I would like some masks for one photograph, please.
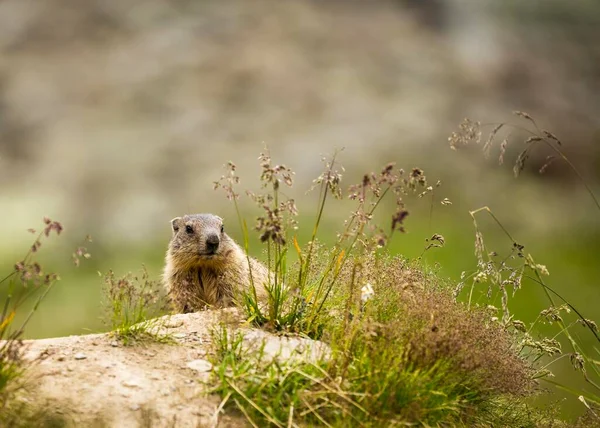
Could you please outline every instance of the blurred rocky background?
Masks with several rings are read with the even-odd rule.
[[[443,184],[435,197],[448,197],[454,204],[448,207],[421,200],[413,200],[406,235],[394,237],[393,249],[412,258],[422,254],[425,239],[435,232],[445,235],[447,247],[426,253],[426,262],[439,265],[441,274],[456,280],[462,271],[474,267],[472,222],[467,211],[488,204],[539,263],[547,264],[552,284],[592,319],[600,316],[598,213],[581,182],[565,163],[555,162],[542,177],[537,172],[549,153],[535,153],[521,177],[515,181],[511,168],[526,136],[515,134],[508,147],[505,165],[498,166],[497,155],[486,161],[478,150],[450,151],[447,138],[465,116],[488,124],[503,121],[529,126],[510,112],[523,109],[564,141],[564,151],[593,190],[600,191],[600,3],[594,0],[504,0],[253,1],[139,0],[1,0],[0,9],[0,266],[8,269],[27,250],[31,237],[25,229],[38,226],[45,215],[63,222],[66,233],[49,246],[48,262],[61,273],[62,280],[31,323],[30,338],[102,330],[101,279],[95,272],[138,270],[144,263],[157,279],[170,233],[168,220],[187,212],[215,212],[231,220],[231,234],[239,239],[233,207],[211,188],[226,161],[235,161],[246,186],[256,187],[258,171],[256,159],[267,143],[275,160],[294,168],[301,217],[313,214],[314,196],[304,194],[322,167],[320,157],[344,146],[340,161],[346,166],[346,184],[392,160],[404,168],[422,167],[433,184],[440,178]],[[69,265],[70,252],[88,233],[94,237],[89,265],[75,272]],[[531,289],[518,317],[531,321],[544,306],[541,291]],[[508,245],[490,222],[482,218],[486,233],[497,237],[498,250]],[[348,213],[332,208],[326,217],[334,229]]]

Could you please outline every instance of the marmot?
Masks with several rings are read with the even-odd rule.
[[[250,271],[259,300],[264,301],[267,295],[265,288],[269,274],[268,269],[254,258],[248,258],[240,246],[224,232],[223,219],[213,214],[195,214],[171,219],[173,235],[167,253],[163,279],[174,308],[178,312],[192,312],[211,307],[223,307],[235,305],[239,300],[241,291],[250,289]],[[247,262],[250,260],[251,271]]]

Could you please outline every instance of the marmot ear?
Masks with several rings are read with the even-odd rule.
[[[171,220],[171,222],[173,233],[176,233],[179,229],[182,217],[176,217]]]

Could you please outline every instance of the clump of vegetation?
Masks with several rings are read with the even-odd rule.
[[[52,234],[60,235],[63,230],[61,223],[44,217],[42,231],[31,229],[27,230],[35,236],[33,242],[23,258],[14,265],[13,269],[0,280],[0,289],[4,301],[0,315],[0,425],[5,426],[25,426],[33,420],[45,421],[47,427],[59,422],[61,418],[50,417],[50,413],[46,412],[49,418],[43,418],[39,415],[44,412],[24,403],[19,403],[14,400],[16,393],[25,386],[24,375],[29,365],[36,362],[26,362],[23,357],[24,349],[22,338],[26,327],[40,305],[59,279],[56,273],[46,272],[38,261],[37,257],[44,241],[50,238]],[[87,260],[90,256],[85,247],[79,247],[73,254],[74,265],[79,266],[81,257]],[[22,314],[26,307],[30,307],[26,313]],[[86,241],[91,241],[91,237],[87,237]]]
[[[475,227],[475,253],[477,260],[477,268],[470,272],[464,272],[456,290],[457,295],[465,288],[469,289],[468,300],[470,306],[476,296],[485,296],[489,301],[499,296],[501,303],[500,323],[507,329],[513,329],[522,332],[520,343],[521,353],[536,361],[544,361],[534,376],[575,396],[584,405],[587,412],[586,417],[600,424],[600,334],[596,321],[587,318],[548,282],[549,270],[545,265],[539,263],[525,250],[526,246],[516,240],[488,206],[470,212]],[[526,122],[527,126],[509,123],[486,124],[492,128],[482,149],[488,158],[494,143],[505,129],[509,131],[500,144],[499,163],[503,164],[507,146],[514,134],[525,134],[524,147],[518,154],[513,167],[515,177],[519,176],[526,166],[533,151],[544,148],[551,153],[538,171],[542,175],[554,161],[559,160],[565,163],[582,183],[596,207],[600,210],[600,202],[583,176],[563,152],[563,142],[551,132],[540,128],[534,118],[526,112],[514,111],[515,115]],[[509,308],[509,292],[514,297],[521,287],[541,287],[548,305],[529,326],[514,317]],[[483,125],[479,122],[464,119],[458,130],[448,139],[453,150],[467,145],[480,143]],[[488,214],[508,240],[502,247],[505,251],[493,250],[484,240],[484,235],[477,221],[479,214]],[[568,358],[574,370],[581,374],[589,389],[579,390],[568,386],[553,377],[552,369],[562,360]],[[583,340],[575,329],[582,326],[598,345],[591,348],[583,346]],[[548,337],[536,336],[535,329],[540,324],[545,324],[549,330]]]
[[[399,338],[410,347],[410,359],[416,364],[432,365],[441,360],[447,360],[455,372],[465,372],[478,379],[479,386],[485,390],[520,395],[532,392],[532,368],[519,354],[518,335],[509,332],[493,318],[496,314],[493,309],[486,307],[469,308],[465,305],[455,301],[451,288],[451,284],[442,280],[433,272],[423,273],[418,264],[411,264],[399,257],[385,257],[370,275],[372,279],[380,278],[369,313],[382,329]]]
[[[281,186],[291,187],[293,174],[288,167],[273,164],[267,152],[260,156],[264,194],[248,193],[263,209],[264,215],[259,217],[256,228],[266,246],[267,263],[274,276],[268,285],[269,301],[266,309],[260,305],[253,289],[239,297],[249,320],[256,325],[324,340],[330,347],[332,353],[317,363],[302,362],[287,364],[245,352],[241,337],[223,330],[216,337],[217,355],[214,361],[224,408],[235,408],[244,414],[252,425],[293,426],[297,424],[336,426],[383,426],[394,424],[451,425],[522,424],[534,426],[546,417],[528,407],[525,398],[535,391],[532,364],[519,354],[520,330],[506,328],[488,308],[470,307],[455,300],[452,287],[422,265],[388,255],[384,249],[394,233],[404,232],[404,222],[408,215],[404,199],[411,195],[423,197],[434,192],[422,170],[416,167],[407,173],[388,163],[379,173],[365,174],[361,182],[350,187],[348,196],[356,205],[333,246],[327,249],[317,241],[323,213],[330,198],[343,199],[341,183],[343,169],[333,156],[315,182],[315,188],[319,189],[318,208],[310,240],[302,248],[293,233],[296,227],[296,205],[281,190]],[[234,201],[248,250],[248,228],[238,209],[236,187],[240,182],[233,163],[228,163],[228,173],[215,185],[225,189],[229,198]],[[374,223],[374,213],[386,196],[393,196],[396,208],[385,229]],[[444,237],[436,234],[430,239],[432,247],[444,245]]]
[[[39,233],[33,229],[29,229],[29,233],[36,234],[34,241],[22,260],[15,264],[13,270],[4,277],[0,282],[3,289],[4,303],[0,317],[0,338],[2,342],[0,346],[0,404],[4,404],[18,384],[16,381],[23,373],[22,357],[23,347],[21,339],[26,326],[42,301],[59,278],[55,273],[45,273],[35,257],[41,248],[43,239],[49,237],[53,231],[58,235],[62,232],[63,228],[60,223],[44,218],[45,228]],[[15,317],[21,308],[37,295],[37,300],[21,324],[15,327]]]
[[[468,310],[465,305],[455,303],[448,284],[441,284],[433,273],[424,273],[418,265],[408,266],[404,260],[382,256],[377,267],[368,265],[369,273],[360,277],[379,276],[397,277],[405,280],[373,287],[374,292],[350,319],[345,319],[342,314],[334,314],[327,326],[331,352],[315,363],[298,360],[287,362],[245,349],[242,335],[224,327],[215,334],[216,354],[214,360],[217,385],[215,389],[223,397],[222,408],[240,410],[253,426],[287,426],[291,424],[314,426],[385,426],[400,424],[484,426],[533,426],[546,420],[546,416],[529,408],[525,398],[535,392],[529,364],[518,356],[511,336],[499,324],[492,321],[487,308]]]
[[[69,427],[73,425],[64,408],[57,409],[48,403],[43,404],[37,403],[33,406],[30,402],[12,400],[10,405],[0,410],[0,423],[2,427],[21,428],[37,427],[42,428],[60,428]]]
[[[167,335],[160,333],[163,322],[152,319],[167,313],[167,305],[162,286],[159,281],[151,279],[145,267],[144,267],[139,275],[135,275],[130,272],[121,277],[116,277],[112,269],[104,277],[105,305],[108,314],[107,318],[113,335],[125,345],[146,341],[171,342],[171,338]]]

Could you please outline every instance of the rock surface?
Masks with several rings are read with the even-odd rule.
[[[27,358],[33,362],[27,374],[29,386],[26,399],[50,406],[64,415],[73,426],[90,426],[131,427],[143,426],[162,427],[230,427],[247,426],[243,417],[225,415],[217,410],[221,398],[209,393],[212,367],[210,357],[213,352],[211,331],[221,323],[244,335],[244,346],[251,351],[264,345],[265,354],[285,361],[298,358],[315,359],[327,351],[324,344],[300,338],[276,336],[261,330],[250,328],[241,324],[238,312],[233,309],[181,314],[161,318],[156,321],[161,333],[169,336],[173,343],[145,342],[128,346],[117,343],[111,334],[96,334],[27,341]]]

